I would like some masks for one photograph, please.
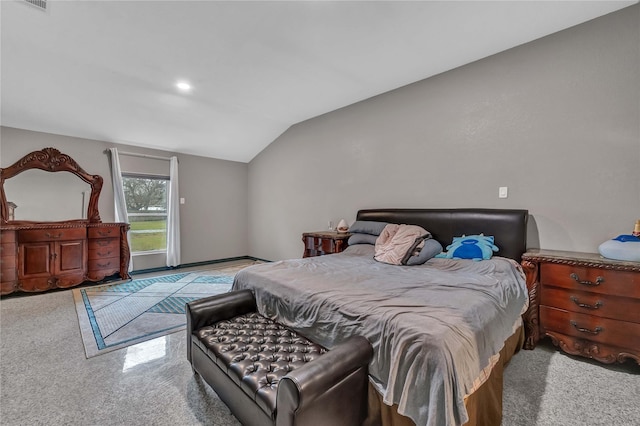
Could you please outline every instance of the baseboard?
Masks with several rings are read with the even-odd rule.
[[[151,273],[156,272],[176,270],[195,267],[215,264],[228,262],[242,260],[249,260],[256,261],[271,262],[271,261],[264,259],[254,257],[250,256],[241,256],[237,257],[227,258],[222,259],[210,260],[206,261],[181,264],[175,267],[163,267],[151,268],[140,270],[131,271],[130,275],[135,275]]]

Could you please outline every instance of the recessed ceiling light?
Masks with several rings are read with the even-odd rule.
[[[178,81],[176,84],[176,86],[179,90],[183,92],[187,92],[191,90],[192,88],[191,84],[185,81]]]

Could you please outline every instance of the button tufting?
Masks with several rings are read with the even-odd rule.
[[[197,335],[203,343],[218,358],[218,362],[227,366],[228,375],[235,376],[234,380],[241,384],[247,393],[263,400],[264,405],[275,411],[275,394],[279,380],[290,371],[326,352],[324,348],[295,333],[280,324],[253,312],[200,329]]]

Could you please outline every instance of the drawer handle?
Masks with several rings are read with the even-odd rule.
[[[96,243],[98,246],[104,247],[109,245],[111,243],[108,241],[103,241],[100,240],[96,241]]]
[[[594,304],[596,305],[592,305],[581,303],[580,303],[577,297],[573,296],[571,296],[571,300],[578,306],[582,308],[590,309],[595,310],[600,308],[603,304],[603,302],[599,300]]]
[[[56,239],[62,237],[63,233],[60,233],[56,235],[53,235],[47,232],[45,235],[47,238],[51,238]]]
[[[585,328],[579,327],[575,321],[570,321],[570,324],[580,332],[584,333],[588,333],[593,335],[597,335],[604,330],[603,329],[603,328],[599,326],[594,329],[595,330],[590,330]]]
[[[106,268],[106,267],[110,266],[111,262],[108,262],[105,264],[96,263],[98,267],[102,268]]]
[[[572,273],[571,272],[570,277],[578,283],[582,285],[591,286],[598,286],[602,283],[604,282],[604,278],[600,276],[597,277],[595,282],[590,281],[586,280],[581,280],[577,274],[576,273]]]
[[[97,252],[97,255],[101,257],[109,257],[107,256],[111,255],[112,251],[108,251],[105,253]]]
[[[106,231],[102,231],[98,230],[97,233],[101,236],[107,236],[111,234],[111,230]]]

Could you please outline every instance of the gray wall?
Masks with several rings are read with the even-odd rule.
[[[250,255],[274,260],[302,255],[300,236],[301,232],[326,229],[328,221],[344,218],[351,224],[358,209],[381,207],[479,207],[528,209],[534,218],[529,236],[529,247],[595,252],[601,242],[632,230],[635,220],[640,218],[640,32],[640,6],[635,6],[408,86],[293,126],[249,164],[249,215]],[[509,198],[498,200],[498,186],[508,186]]]
[[[99,202],[99,206],[102,222],[114,221],[113,193],[109,160],[104,150],[116,146],[119,150],[167,157],[177,154],[179,161],[179,192],[186,202],[181,207],[181,251],[183,264],[248,255],[247,211],[248,195],[247,164],[127,146],[100,141],[83,139],[5,127],[0,127],[0,167],[7,167],[29,152],[52,146],[75,159],[88,173],[102,175],[104,183]],[[165,266],[165,255],[145,255],[134,257],[134,270]],[[67,203],[41,202],[36,208],[57,218],[56,211],[63,209]],[[63,213],[66,219],[81,217],[76,201],[72,201],[73,210]],[[39,193],[38,197],[46,197],[53,193],[62,194],[58,187]],[[130,165],[136,161],[149,161],[134,157],[126,157],[126,163]],[[36,190],[26,181],[24,192],[34,192]],[[18,211],[30,208],[25,204],[19,203]],[[65,185],[65,189],[69,189],[74,193],[78,191]]]

